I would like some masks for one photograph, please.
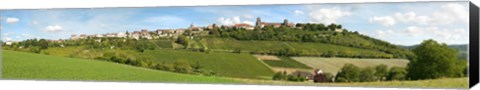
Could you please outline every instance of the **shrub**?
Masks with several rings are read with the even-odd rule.
[[[199,63],[201,62],[197,61],[193,64],[191,64],[192,71],[198,73],[202,71],[200,70],[204,67]]]
[[[189,62],[184,60],[178,60],[174,62],[174,66],[175,72],[184,73],[191,73],[192,71],[192,67],[191,67]]]
[[[359,78],[361,69],[358,67],[352,64],[348,63],[349,64],[345,64],[337,74],[335,78],[336,81],[341,82],[356,82],[360,81]]]
[[[286,76],[286,71],[282,72],[278,71],[280,72],[275,73],[273,77],[271,78],[274,80],[285,80],[287,75]]]
[[[367,68],[363,68],[360,73],[359,78],[360,82],[369,82],[378,80],[376,76],[375,75],[375,69],[372,67],[365,67]]]
[[[386,80],[386,77],[389,72],[388,73],[388,69],[387,65],[383,64],[376,66],[375,69],[376,73],[375,71],[375,76],[378,77],[378,80],[382,81]]]
[[[168,71],[174,71],[175,69],[174,65],[169,63],[166,63],[162,65],[163,70]]]
[[[407,72],[405,68],[397,67],[391,67],[388,74],[386,79],[389,80],[404,80],[406,78],[406,74]]]

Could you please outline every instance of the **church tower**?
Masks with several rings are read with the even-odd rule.
[[[283,24],[284,26],[288,26],[289,22],[288,24],[288,19],[284,19]]]
[[[262,22],[261,23],[261,18],[259,17],[257,17],[256,24],[255,23],[256,27],[260,27]]]

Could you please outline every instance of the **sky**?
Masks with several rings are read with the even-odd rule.
[[[202,6],[150,7],[128,8],[93,8],[71,9],[50,9],[28,10],[0,10],[0,29],[1,33],[0,38],[4,41],[17,41],[34,38],[57,39],[67,39],[73,34],[96,34],[139,31],[141,29],[155,30],[158,29],[165,29],[186,28],[193,24],[196,26],[206,26],[210,24],[231,25],[241,23],[253,24],[257,17],[261,17],[262,21],[269,22],[283,22],[283,19],[287,19],[291,22],[298,23],[309,23],[340,24],[346,29],[350,31],[357,31],[362,34],[393,43],[399,45],[416,45],[427,39],[433,39],[440,42],[450,44],[468,44],[469,34],[468,22],[469,18],[468,13],[468,2],[464,1],[456,2],[437,2],[381,3],[360,3],[338,4],[303,4],[281,5],[250,5],[228,6]]]

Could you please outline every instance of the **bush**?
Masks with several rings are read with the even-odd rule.
[[[360,82],[370,82],[378,80],[376,76],[375,75],[376,72],[374,68],[372,67],[365,67],[367,68],[363,68],[361,71],[359,76]]]
[[[191,67],[189,62],[184,60],[179,60],[175,61],[173,65],[174,65],[175,72],[184,73],[191,73],[192,71],[192,67]]]
[[[359,78],[361,69],[358,67],[352,64],[348,63],[349,64],[345,64],[337,74],[335,78],[336,81],[339,82],[356,82],[360,81]]]
[[[197,61],[193,64],[191,64],[192,71],[196,73],[200,73],[202,68],[204,67],[199,63],[201,62]]]
[[[387,74],[389,73],[387,65],[383,64],[376,66],[375,69],[376,73],[375,71],[375,76],[379,79],[377,80],[383,81],[387,80],[386,79]]]
[[[392,80],[405,80],[407,71],[406,70],[405,68],[397,67],[391,67],[388,74],[386,79],[391,81]]]
[[[271,78],[274,80],[283,80],[287,79],[286,71],[280,72],[280,71],[276,73],[275,73],[273,77]]]

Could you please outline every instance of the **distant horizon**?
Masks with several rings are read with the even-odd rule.
[[[282,22],[284,18],[295,23],[322,23],[326,25],[332,23],[339,24],[349,31],[357,31],[362,34],[397,45],[404,45],[408,46],[420,44],[423,40],[432,39],[442,43],[447,43],[448,45],[465,44],[469,44],[468,13],[468,2],[459,1],[457,2],[419,2],[397,3],[365,3],[343,4],[309,4],[287,5],[259,5],[237,6],[206,6],[184,7],[154,7],[132,8],[104,8],[82,9],[51,9],[29,10],[1,10],[0,20],[1,38],[2,41],[19,41],[28,39],[39,38],[55,40],[62,39],[67,39],[73,34],[98,34],[139,31],[143,29],[151,30],[164,29],[188,28],[192,23],[196,26],[206,26],[210,24],[225,25],[230,25],[242,23],[254,24],[256,17],[261,17],[264,22]]]

